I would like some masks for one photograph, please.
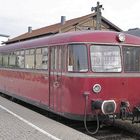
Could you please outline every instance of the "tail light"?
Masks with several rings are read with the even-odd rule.
[[[99,100],[95,100],[97,101],[92,101],[91,106],[93,111],[94,110],[98,109],[99,110],[100,109],[101,110],[103,114],[113,114],[116,110],[116,102],[113,100],[103,100],[105,101]]]

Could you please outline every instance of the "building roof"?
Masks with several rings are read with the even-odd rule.
[[[125,33],[133,35],[140,37],[140,29],[138,28],[133,28],[135,29],[130,29],[127,31],[125,31]]]
[[[33,32],[27,32],[21,35],[9,40],[9,41],[6,42],[6,44],[14,43],[16,42],[23,41],[39,37],[53,35],[59,33],[61,29],[66,29],[64,28],[72,27],[77,25],[81,22],[87,20],[89,18],[94,18],[96,17],[96,13],[94,13],[80,17],[69,20],[66,21],[65,24],[58,23],[56,24],[44,27],[34,30],[31,31]],[[109,25],[111,29],[113,29],[115,31],[120,31],[118,32],[122,31],[121,29],[106,19],[107,18],[102,17],[102,22],[104,22],[104,23]]]

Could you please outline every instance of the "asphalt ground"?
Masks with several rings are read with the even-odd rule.
[[[86,135],[78,131],[64,125],[60,123],[50,119],[40,114],[13,102],[10,101],[2,97],[0,97],[0,140],[95,140],[94,138]]]

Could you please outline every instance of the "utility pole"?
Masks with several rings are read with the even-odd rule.
[[[99,2],[97,2],[97,6],[96,7],[92,7],[91,10],[91,11],[95,11],[96,13],[96,30],[101,30],[101,18],[102,16],[101,9],[104,10],[102,6],[102,4],[101,6]]]

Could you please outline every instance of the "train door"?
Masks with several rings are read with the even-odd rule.
[[[50,62],[51,60],[50,65],[50,107],[51,109],[56,111],[57,112],[61,112],[62,98],[62,70],[61,66],[62,60],[62,46],[54,46],[49,48],[51,49],[50,52],[50,59],[51,57]]]

